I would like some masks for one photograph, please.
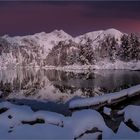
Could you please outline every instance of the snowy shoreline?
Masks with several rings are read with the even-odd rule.
[[[113,63],[106,61],[101,61],[99,62],[98,62],[94,65],[77,65],[61,66],[44,66],[43,68],[51,69],[64,70],[140,70],[140,62],[129,62],[117,61]]]
[[[103,61],[100,61],[98,62],[94,65],[81,65],[75,64],[73,65],[59,66],[46,65],[46,66],[30,65],[24,65],[26,66],[18,65],[20,64],[10,67],[5,67],[7,66],[1,67],[0,68],[1,70],[8,69],[23,68],[29,68],[44,69],[51,69],[60,70],[67,71],[82,70],[140,70],[140,61],[138,61],[125,62],[118,60],[114,62],[113,63],[107,60]]]
[[[42,66],[44,67],[34,66],[37,68],[44,68],[49,69],[64,70],[64,71],[67,70],[65,71],[70,70],[140,70],[140,61],[137,62],[133,61],[129,62],[117,61],[113,63],[110,62],[106,60],[107,61],[102,61],[98,62],[94,65],[76,65],[60,66]],[[33,66],[28,66],[31,67]]]

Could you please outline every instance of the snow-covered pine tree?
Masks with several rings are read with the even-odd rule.
[[[110,36],[106,36],[104,40],[102,40],[99,46],[100,49],[99,52],[100,57],[104,59],[105,58],[106,58],[112,61],[116,61],[115,60],[118,54],[117,44],[118,45],[116,40],[115,37]]]
[[[92,40],[89,38],[88,37],[86,44],[85,43],[86,47],[86,56],[85,56],[88,61],[90,64],[94,64],[95,60],[95,56],[94,51],[91,44],[92,44]]]
[[[95,57],[94,56],[94,52],[91,44],[92,40],[88,38],[86,43],[85,44],[81,44],[79,47],[79,51],[81,51],[79,53],[81,64],[88,64],[86,65],[94,64]]]
[[[131,50],[131,46],[129,40],[129,36],[125,34],[121,37],[121,46],[119,51],[120,57],[121,60],[124,61],[128,61],[132,58],[130,58]]]
[[[118,54],[118,49],[117,48],[118,46],[116,45],[118,45],[116,41],[115,37],[109,37],[109,43],[108,45],[109,49],[108,48],[109,53],[108,51],[110,60],[114,62]]]
[[[67,46],[67,52],[66,50],[67,54],[67,59],[66,62],[67,60],[67,65],[79,64],[79,53],[78,44],[74,42],[71,40],[69,40],[69,42]]]
[[[137,36],[135,34],[131,34],[129,38],[129,42],[131,47],[131,55],[130,53],[131,60],[139,60],[140,58],[140,43]]]

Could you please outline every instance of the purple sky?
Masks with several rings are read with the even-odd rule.
[[[104,29],[111,28],[115,28],[122,31],[130,33],[131,32],[140,32],[140,2],[119,2],[98,2],[92,1],[94,2],[0,2],[0,35],[8,34],[13,36],[14,35],[22,35],[31,34],[42,31],[49,32],[56,29],[62,29],[66,32],[74,36],[85,33],[91,31]]]

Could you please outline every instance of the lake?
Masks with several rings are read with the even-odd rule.
[[[98,96],[112,92],[118,91],[132,86],[135,85],[140,84],[140,72],[138,71],[116,70],[111,70],[81,71],[69,72],[57,70],[43,69],[20,68],[16,69],[2,70],[0,72],[0,95],[1,99],[29,99],[41,101],[50,101],[60,103],[64,103],[68,101],[73,98],[81,98]]]
[[[77,98],[86,98],[108,94],[112,92],[120,91],[121,90],[135,85],[140,84],[140,71],[116,70],[99,70],[91,71],[87,70],[83,71],[64,71],[51,69],[19,68],[14,69],[0,70],[0,101],[7,100],[13,103],[21,105],[25,104],[31,107],[33,111],[44,110],[48,110],[54,112],[60,113],[66,115],[71,115],[72,112],[68,109],[69,100],[73,100]],[[105,115],[104,116],[103,110],[98,110],[104,118],[106,123],[109,127],[115,131],[118,129],[120,122],[124,119],[119,117],[114,112],[113,120]],[[130,104],[140,105],[140,100],[136,97],[123,102],[118,106],[112,106],[112,111],[116,112],[116,111]]]

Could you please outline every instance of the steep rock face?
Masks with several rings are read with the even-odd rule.
[[[107,60],[112,63],[118,60],[124,62],[128,62],[133,60],[138,61],[140,58],[140,43],[138,37],[132,34],[130,35],[126,35],[115,29],[107,29],[109,30],[104,30],[87,33],[83,35],[74,38],[62,30],[58,31],[57,29],[50,33],[41,32],[43,33],[37,33],[33,35],[23,36],[18,36],[14,37],[4,36],[0,38],[0,67],[11,67],[19,65],[22,66],[57,66],[80,65],[94,65],[98,62],[102,61]]]

